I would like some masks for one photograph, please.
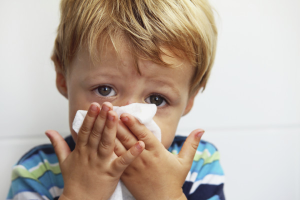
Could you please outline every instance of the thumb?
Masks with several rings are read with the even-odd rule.
[[[198,147],[200,141],[203,134],[204,134],[204,130],[200,129],[196,129],[198,130],[195,130],[189,135],[184,143],[182,148],[178,155],[178,157],[183,159],[187,162],[192,163],[194,157]]]
[[[47,130],[45,133],[47,137],[48,137],[52,144],[54,148],[56,154],[58,158],[60,164],[64,161],[71,152],[69,147],[65,140],[64,139],[57,131],[51,130]]]

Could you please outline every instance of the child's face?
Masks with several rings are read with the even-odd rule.
[[[140,75],[135,66],[135,61],[129,49],[127,49],[125,44],[120,46],[118,56],[110,42],[101,54],[101,62],[92,62],[86,49],[78,52],[70,66],[66,79],[57,72],[57,86],[60,92],[69,99],[69,121],[70,127],[77,111],[78,110],[87,110],[92,102],[98,102],[101,106],[103,102],[110,102],[115,106],[122,106],[134,103],[155,103],[158,107],[154,120],[160,128],[162,133],[162,143],[167,148],[170,146],[174,138],[178,123],[180,119],[184,114],[188,113],[193,104],[194,96],[189,97],[190,80],[194,71],[192,66],[184,59],[178,58],[171,53],[172,57],[167,56],[163,56],[163,60],[167,63],[171,64],[174,68],[157,65],[155,62],[138,59],[137,63],[140,71]],[[77,134],[71,129],[72,136],[76,142]],[[166,52],[170,55],[170,51],[164,50]]]

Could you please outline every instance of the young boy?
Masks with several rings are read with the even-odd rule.
[[[200,89],[205,87],[210,74],[215,54],[217,33],[211,7],[206,0],[162,0],[158,1],[138,0],[61,0],[61,18],[52,58],[55,64],[57,89],[69,102],[69,121],[70,127],[75,116],[77,110],[89,110],[78,135],[70,128],[72,135],[64,139],[55,131],[51,130],[45,132],[53,145],[43,145],[36,147],[23,156],[13,169],[12,184],[7,199],[109,199],[121,179],[136,199],[198,199],[224,199],[223,188],[224,175],[220,166],[218,153],[214,146],[209,143],[200,141],[204,131],[200,129],[194,130],[187,138],[174,135],[180,118],[191,110],[195,97]],[[157,113],[153,119],[162,130],[161,144],[150,131],[129,114],[122,114],[120,120],[111,106],[124,106],[132,103],[144,103],[157,104]]]

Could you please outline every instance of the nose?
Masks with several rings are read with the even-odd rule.
[[[124,106],[134,103],[142,103],[144,102],[140,99],[136,97],[131,96],[129,97],[130,96],[126,97],[119,101],[115,102],[115,105],[118,106]]]
[[[129,98],[124,101],[127,102],[123,105],[128,105],[134,103],[143,103],[143,101],[141,99],[132,97],[133,98]]]

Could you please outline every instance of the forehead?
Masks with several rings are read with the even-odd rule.
[[[113,42],[110,40],[106,40],[102,42],[97,51],[91,51],[87,48],[80,48],[71,64],[70,71],[76,70],[77,75],[87,75],[86,79],[97,77],[97,74],[108,74],[122,76],[139,76],[160,82],[162,82],[161,80],[167,81],[168,79],[189,85],[191,80],[194,69],[188,60],[184,55],[184,53],[178,50],[162,46],[160,58],[165,64],[159,63],[142,54],[136,55],[133,50],[133,48],[125,37],[120,37],[119,39]]]
[[[115,54],[116,58],[121,58],[125,51],[129,51],[132,57],[136,60],[140,59],[145,60],[149,60],[162,66],[169,66],[173,64],[172,58],[176,58],[178,66],[182,60],[192,63],[194,61],[182,50],[177,49],[171,45],[159,44],[162,42],[156,42],[152,41],[152,46],[150,49],[142,45],[136,45],[134,39],[127,34],[120,30],[116,30],[113,34],[108,31],[105,31],[98,36],[97,42],[92,42],[88,40],[84,40],[82,44],[77,50],[77,52],[73,58],[71,59],[71,63],[78,54],[83,50],[88,50],[89,55],[92,62],[98,62],[105,58],[109,54]],[[149,46],[149,42],[145,42],[148,44],[145,46]],[[177,59],[181,57],[181,61]],[[139,70],[137,65],[136,64],[137,70]]]

